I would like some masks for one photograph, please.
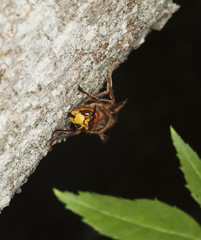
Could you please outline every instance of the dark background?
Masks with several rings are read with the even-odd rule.
[[[114,89],[117,102],[128,97],[129,101],[120,114],[118,122],[108,133],[110,137],[106,144],[102,144],[97,136],[91,136],[84,134],[70,138],[66,143],[57,144],[48,156],[42,160],[36,171],[22,188],[22,193],[15,196],[9,207],[4,210],[0,216],[0,233],[1,239],[9,240],[13,239],[30,240],[41,239],[104,240],[108,239],[98,234],[89,227],[81,222],[79,217],[68,211],[64,210],[64,206],[55,198],[52,192],[52,187],[75,192],[79,190],[90,191],[133,199],[138,198],[145,198],[152,199],[156,197],[160,200],[183,209],[201,223],[201,211],[196,203],[191,197],[189,191],[184,187],[185,183],[170,137],[169,128],[171,124],[187,143],[201,156],[201,71],[200,67],[201,61],[201,30],[200,26],[201,20],[201,0],[185,0],[181,1],[174,1],[181,5],[181,9],[171,18],[163,30],[159,32],[153,31],[146,39],[145,43],[138,49],[130,54],[127,61],[116,70],[113,75]]]

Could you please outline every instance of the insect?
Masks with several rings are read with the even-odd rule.
[[[117,61],[110,66],[108,77],[106,90],[96,95],[94,95],[85,91],[78,84],[78,90],[82,93],[88,96],[82,107],[75,109],[68,113],[68,117],[72,124],[74,128],[64,129],[57,129],[53,132],[52,137],[50,144],[50,151],[52,146],[55,141],[63,139],[69,136],[75,135],[82,131],[92,134],[97,134],[103,142],[107,142],[106,141],[108,137],[104,134],[109,128],[113,126],[117,119],[117,113],[123,108],[127,101],[127,99],[119,103],[115,103],[115,99],[112,87],[112,73],[114,68],[118,63]],[[54,137],[54,134],[58,132],[65,134]],[[109,98],[103,98],[107,96]]]

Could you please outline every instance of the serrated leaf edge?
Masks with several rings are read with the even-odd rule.
[[[81,206],[83,206],[89,209],[107,216],[114,218],[118,220],[124,221],[130,224],[135,224],[141,227],[149,229],[154,230],[157,232],[163,233],[176,236],[182,237],[193,240],[201,240],[197,238],[193,238],[190,236],[182,234],[177,233],[179,232],[169,231],[169,232],[159,228],[153,227],[152,228],[146,225],[140,224],[139,223],[134,221],[135,222],[129,221],[129,220],[125,218],[121,218],[118,216],[110,214],[109,213],[104,211],[100,211],[100,209],[93,208],[91,205],[83,204],[83,202],[78,201],[74,200],[73,202],[72,198],[70,201],[77,204]],[[68,194],[72,194],[71,192],[65,191],[63,192],[56,189],[58,193],[60,194],[58,195],[67,193]],[[72,210],[69,206],[68,208],[69,203],[65,203],[65,207],[70,210],[72,211]],[[74,197],[80,197],[80,195],[73,194]],[[161,201],[155,200],[149,200],[152,201],[156,201],[160,202]],[[83,220],[88,219],[85,217],[83,217]],[[93,227],[95,228],[94,225]],[[81,193],[80,191],[79,193]]]
[[[197,171],[195,166],[191,160],[189,155],[183,147],[182,143],[193,153],[194,157],[201,161],[201,160],[196,152],[191,148],[189,144],[188,144],[184,141],[183,140],[177,133],[172,126],[170,127],[173,144],[176,150],[177,156],[179,160],[181,165],[180,168],[184,175],[186,180],[186,176],[185,169],[183,169],[182,163],[183,159],[182,161],[180,157],[181,152],[182,152],[190,165],[191,165],[199,179],[201,180],[201,176],[198,171]],[[191,195],[195,200],[196,202],[200,204],[200,202],[196,195],[196,194],[193,193],[191,189],[191,183],[189,183],[185,185],[188,190],[190,191]],[[176,144],[175,137],[174,137],[175,135],[177,139],[179,139]]]
[[[171,127],[171,132],[173,143],[177,151],[177,155],[180,160],[179,155],[180,153],[178,152],[182,152],[176,147],[179,146],[181,150],[182,149],[183,152],[188,161],[193,168],[196,173],[201,180],[201,177],[198,171],[197,171],[195,166],[191,160],[190,162],[190,157],[188,153],[185,148],[184,149],[181,143],[181,142],[185,145],[186,145],[189,150],[192,151],[192,152],[195,156],[197,158],[201,161],[199,157],[195,151],[191,148],[189,144],[188,144],[184,141],[183,140],[177,133],[174,129],[175,128]],[[175,142],[174,135],[179,139],[179,144]]]

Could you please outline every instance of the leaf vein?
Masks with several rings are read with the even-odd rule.
[[[201,180],[201,176],[197,170],[196,166],[194,166],[196,165],[192,163],[194,162],[190,160],[190,156],[189,155],[187,150],[186,152],[186,149],[180,141],[179,143],[180,147],[182,150],[184,154],[184,155],[189,163],[190,163],[191,166],[200,180]],[[186,145],[188,146],[186,147],[189,147],[188,144],[184,143]],[[192,151],[191,148],[190,150]],[[194,155],[194,152],[193,153]]]
[[[168,231],[164,229],[151,226],[151,227],[145,224],[141,224],[138,222],[133,222],[126,218],[123,218],[119,216],[110,214],[111,213],[95,208],[94,209],[91,205],[85,204],[82,202],[70,199],[72,200],[70,201],[77,203],[77,204],[85,207],[89,209],[102,214],[121,221],[124,221],[132,225],[140,225],[138,226],[153,230],[163,233],[169,234],[171,235],[175,235],[180,237],[184,237],[193,240],[199,239],[195,238],[194,238],[191,236],[186,235],[179,232],[169,231]]]

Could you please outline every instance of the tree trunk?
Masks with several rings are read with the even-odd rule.
[[[170,0],[122,0],[116,1],[94,0],[28,0],[5,0],[0,2],[0,104],[0,211],[8,205],[15,192],[19,192],[20,187],[26,182],[28,177],[36,168],[40,160],[48,153],[49,143],[53,130],[58,127],[64,127],[68,112],[83,101],[84,96],[77,91],[77,84],[81,85],[86,91],[97,93],[103,86],[107,78],[109,66],[115,61],[123,62],[133,48],[138,48],[144,41],[145,36],[153,29],[161,30],[167,21],[179,7]]]

